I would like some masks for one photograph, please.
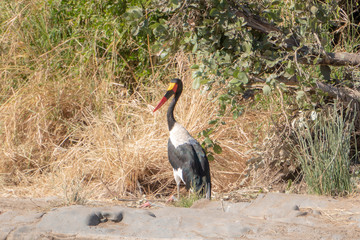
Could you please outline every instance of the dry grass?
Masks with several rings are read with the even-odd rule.
[[[79,56],[75,57],[65,70],[56,68],[52,64],[59,56],[68,50],[64,42],[52,47],[45,54],[26,44],[30,41],[21,26],[21,17],[26,17],[15,11],[14,16],[7,16],[8,20],[2,26],[0,65],[0,193],[4,196],[22,196],[41,197],[51,195],[63,196],[70,203],[83,201],[87,199],[108,199],[118,197],[139,197],[144,194],[165,196],[173,192],[175,187],[171,167],[167,159],[167,146],[168,132],[166,118],[166,106],[154,114],[152,110],[167,89],[167,81],[174,77],[181,77],[184,82],[184,92],[176,108],[175,117],[195,138],[200,131],[210,127],[208,122],[216,117],[218,104],[207,100],[208,94],[191,88],[191,76],[189,68],[193,62],[189,56],[180,53],[171,60],[168,65],[159,67],[147,87],[141,87],[131,96],[127,96],[127,91],[115,82],[111,65],[104,60],[90,58],[84,65],[78,66]],[[219,193],[239,188],[242,172],[245,167],[245,161],[255,155],[251,150],[255,141],[262,141],[264,130],[256,133],[255,129],[268,119],[268,115],[258,110],[247,110],[244,115],[235,120],[227,116],[223,118],[228,124],[218,126],[212,137],[223,147],[223,153],[215,156],[215,160],[210,163],[212,173],[213,191]],[[171,75],[164,81],[160,81],[156,73],[166,69],[170,69]]]
[[[84,97],[86,91],[79,93],[76,86],[60,96],[55,96],[65,90],[68,83],[62,85],[46,84],[37,89],[29,85],[18,91],[0,108],[1,126],[1,167],[3,194],[39,196],[58,194],[71,198],[75,193],[87,198],[137,197],[144,193],[149,194],[167,194],[174,189],[174,184],[171,167],[167,159],[167,144],[168,132],[166,118],[166,107],[153,115],[152,110],[164,92],[153,89],[147,91],[156,94],[155,102],[146,102],[139,92],[132,97],[103,98],[104,106],[100,115],[85,103],[96,97],[96,92]],[[223,147],[223,153],[215,156],[215,161],[211,162],[212,175],[215,192],[228,191],[236,187],[246,159],[251,156],[243,153],[252,148],[250,144],[253,136],[242,128],[254,120],[246,115],[235,121],[230,118],[225,119],[227,124],[218,128],[212,137]],[[197,133],[209,127],[208,121],[216,117],[217,102],[207,101],[207,95],[191,88],[191,78],[184,78],[185,88],[176,110],[176,118],[196,137]],[[157,83],[159,89],[166,89],[167,84]],[[83,102],[76,98],[84,98]]]

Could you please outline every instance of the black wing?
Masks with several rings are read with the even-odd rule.
[[[205,152],[201,146],[198,142],[187,143],[180,145],[175,148],[169,138],[168,145],[168,154],[169,160],[173,168],[176,169],[181,168],[183,173],[183,178],[186,184],[187,190],[190,186],[191,182],[195,177],[199,178],[199,185],[203,182],[206,183],[207,198],[210,198],[211,189],[210,170],[208,161]]]
[[[204,177],[205,177],[206,186],[205,187],[206,194],[206,198],[210,199],[211,197],[211,185],[210,168],[209,163],[204,150],[198,142],[196,142],[193,146],[198,156],[199,161],[200,161],[202,172],[201,176]]]
[[[168,144],[168,156],[170,163],[174,169],[182,169],[183,177],[183,179],[186,185],[186,188],[189,189],[190,188],[191,180],[194,176],[195,175],[200,175],[200,170],[199,172],[200,166],[199,161],[195,152],[191,144],[183,144],[175,148],[174,146],[169,139]]]
[[[210,170],[209,163],[204,150],[201,145],[197,142],[193,144],[192,145],[198,157],[200,164],[201,164],[202,176],[205,176],[209,178],[209,182],[210,180]]]

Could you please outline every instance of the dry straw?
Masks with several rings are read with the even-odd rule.
[[[164,90],[149,89],[155,96],[151,102],[146,101],[144,97],[140,97],[146,90],[129,97],[103,97],[103,107],[100,113],[94,110],[90,103],[101,94],[95,91],[88,95],[87,90],[80,90],[76,87],[68,88],[68,81],[62,84],[45,84],[38,88],[29,85],[19,90],[0,108],[1,126],[1,172],[4,194],[9,194],[38,196],[58,194],[65,196],[74,191],[87,198],[139,197],[143,194],[160,194],[167,195],[174,189],[174,184],[171,167],[167,159],[167,146],[168,132],[166,118],[166,107],[153,115],[152,108],[162,96]],[[247,157],[244,153],[250,149],[251,136],[241,127],[249,123],[248,116],[243,116],[236,121],[229,118],[222,119],[228,123],[218,127],[212,137],[223,147],[223,153],[215,156],[215,160],[211,164],[214,191],[226,191],[236,188]],[[195,138],[199,132],[209,127],[208,122],[216,117],[217,102],[207,101],[207,94],[201,94],[200,91],[191,89],[191,79],[186,78],[184,92],[176,108],[176,119],[186,127]],[[158,83],[156,89],[166,89],[168,83]],[[109,85],[103,88],[111,88],[111,82],[102,84]]]
[[[1,40],[2,52],[0,59],[0,194],[4,196],[24,196],[41,197],[51,195],[58,195],[65,198],[69,203],[80,203],[88,199],[112,199],[120,197],[140,197],[144,194],[163,196],[171,194],[175,188],[171,167],[167,159],[167,146],[168,132],[166,118],[166,106],[154,114],[153,108],[161,98],[171,77],[179,77],[183,79],[185,87],[175,111],[175,117],[195,138],[200,131],[210,128],[209,121],[216,118],[218,103],[214,101],[208,101],[208,92],[202,92],[191,88],[190,66],[196,62],[190,56],[180,53],[175,56],[164,66],[154,66],[154,74],[151,79],[147,79],[147,87],[139,85],[134,93],[129,95],[126,89],[118,81],[119,76],[114,76],[113,66],[111,62],[90,55],[88,60],[82,62],[83,53],[74,54],[73,59],[65,59],[72,48],[67,47],[67,41],[55,46],[48,45],[45,53],[34,44],[34,35],[43,33],[37,29],[48,23],[37,26],[35,21],[30,27],[35,28],[23,32],[23,20],[33,16],[37,6],[30,3],[14,12],[2,4],[4,10]],[[262,121],[262,113],[254,109],[235,120],[225,115],[222,120],[226,121],[227,125],[219,125],[211,136],[223,149],[223,153],[215,156],[215,160],[210,163],[214,192],[230,191],[239,188],[241,174],[245,166],[245,161],[253,155],[250,151],[253,139],[260,138],[252,133],[253,126]],[[163,71],[170,72],[167,80],[160,76]],[[41,16],[37,19],[47,19]]]

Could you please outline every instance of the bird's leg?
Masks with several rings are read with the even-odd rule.
[[[180,192],[179,194],[180,190],[180,182],[178,182],[177,185],[177,195],[178,201],[180,198]]]
[[[206,199],[209,199],[210,201],[211,197],[211,184],[209,183],[207,183],[205,188],[206,192]]]

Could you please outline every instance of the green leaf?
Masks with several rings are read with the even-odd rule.
[[[191,66],[191,69],[199,69],[199,65],[195,64]]]
[[[167,26],[159,23],[155,23],[157,24],[152,25],[154,35],[156,36],[160,36],[166,32],[167,30]]]
[[[200,81],[201,81],[200,77],[198,77],[193,80],[193,84],[192,85],[193,89],[198,89],[200,86]]]
[[[208,160],[209,161],[214,161],[214,156],[210,153],[209,152],[207,156]]]
[[[232,79],[229,83],[230,84],[236,84],[240,83],[240,80],[235,78],[236,79]]]
[[[252,47],[251,43],[247,42],[243,43],[242,45],[244,49],[244,52],[248,54],[252,52],[251,49],[252,51]]]
[[[271,74],[266,78],[266,82],[269,83],[274,79],[278,77],[278,75],[273,73]]]
[[[316,6],[312,6],[310,9],[311,13],[314,15],[317,13],[318,9]]]
[[[212,10],[211,8],[209,15],[212,17],[214,17],[220,14],[219,10],[215,8],[213,8]]]
[[[214,119],[216,120],[210,120],[208,123],[208,124],[213,125],[217,123],[219,119]]]
[[[279,61],[277,59],[273,61],[267,60],[266,61],[266,65],[270,68],[274,67]]]
[[[212,146],[213,145],[213,141],[208,137],[207,137],[204,139],[204,143],[208,146]]]
[[[202,135],[206,137],[207,137],[213,132],[213,128],[209,128],[207,129],[202,131]]]
[[[138,7],[130,7],[126,12],[127,14],[126,15],[129,20],[138,20],[143,16],[142,9]]]
[[[139,26],[136,26],[131,29],[131,33],[133,36],[137,36],[139,34],[140,28]]]
[[[254,74],[259,73],[260,73],[260,72],[262,68],[262,66],[260,62],[258,60],[256,63],[255,61],[253,73],[256,73]]]
[[[248,82],[248,78],[246,73],[244,72],[239,72],[238,77],[238,78],[242,83],[247,84]]]
[[[305,95],[305,92],[303,91],[297,91],[296,94],[296,100],[298,101],[302,99]]]
[[[197,51],[198,47],[198,45],[196,41],[193,46],[192,51],[194,53]]]
[[[211,79],[205,78],[203,77],[200,81],[201,86],[203,84],[207,84],[210,80]]]
[[[213,149],[215,153],[220,154],[222,153],[222,149],[218,144],[214,144],[214,145]]]
[[[240,72],[238,68],[234,70],[233,75],[234,78],[238,78],[238,76],[239,72]],[[230,81],[230,83],[231,83],[231,82]]]
[[[226,101],[230,100],[230,96],[227,94],[221,94],[223,95],[219,96],[219,100],[222,101]]]
[[[176,6],[180,5],[179,4],[179,1],[177,0],[170,0],[170,3]]]
[[[167,56],[169,52],[165,50],[166,51],[162,51],[160,55],[160,59],[161,57],[162,59],[166,57]]]
[[[193,71],[192,74],[192,78],[195,78],[193,79],[198,78],[202,76],[202,71],[198,71],[200,70],[196,71]]]
[[[233,113],[233,119],[235,120],[240,116],[240,112],[238,110],[234,110]]]
[[[264,94],[267,95],[269,95],[271,93],[271,89],[269,85],[264,85],[263,89],[262,89]]]

